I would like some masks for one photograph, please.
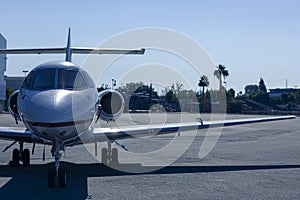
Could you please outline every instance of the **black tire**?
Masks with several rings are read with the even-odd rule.
[[[23,162],[23,166],[29,166],[30,164],[30,153],[29,149],[24,149],[24,151],[22,153]]]
[[[50,188],[54,188],[55,186],[56,172],[55,168],[52,168],[48,170],[48,187]]]
[[[66,175],[66,170],[64,168],[60,167],[59,166],[58,173],[58,179],[60,186],[60,188],[65,188],[66,186],[66,180],[67,182]]]
[[[119,164],[118,157],[118,149],[117,148],[113,148],[112,151],[112,164]]]
[[[12,163],[11,161],[12,166],[17,167],[19,166],[20,157],[19,150],[17,149],[13,149],[12,158]]]
[[[108,161],[108,153],[107,148],[102,148],[101,155],[101,162],[106,165],[107,165]]]

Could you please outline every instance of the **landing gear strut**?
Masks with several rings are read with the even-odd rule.
[[[61,155],[60,150],[62,149],[62,145],[61,143],[57,143],[53,145],[52,150],[52,154],[55,158],[55,167],[48,170],[48,186],[51,188],[55,187],[56,180],[59,184],[61,188],[65,188],[66,186],[66,173],[65,169],[60,166],[60,161]]]
[[[111,141],[106,142],[108,143],[108,148],[102,148],[101,156],[101,160],[103,164],[108,165],[114,165],[119,164],[118,157],[118,149],[116,148],[112,148],[111,145]]]

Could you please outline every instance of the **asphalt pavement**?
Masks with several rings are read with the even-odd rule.
[[[98,144],[99,153],[95,156],[94,145],[82,146],[67,148],[62,158],[62,164],[67,170],[67,187],[63,189],[57,188],[49,189],[47,185],[47,169],[53,166],[53,159],[50,153],[50,147],[46,147],[46,160],[42,161],[43,145],[37,145],[31,160],[31,166],[14,168],[7,165],[11,157],[13,147],[0,155],[0,199],[7,199],[300,199],[300,119],[234,126],[223,128],[220,135],[212,149],[205,158],[199,158],[199,152],[205,138],[212,143],[216,137],[213,132],[208,134],[207,130],[183,132],[176,134],[164,135],[119,141],[129,149],[129,153],[119,148],[120,164],[109,167],[101,164],[99,160],[100,156],[100,148],[106,144]],[[152,123],[190,121],[195,121],[198,116],[197,114],[172,115],[143,113],[145,114],[125,114],[117,122],[108,124],[104,121],[100,126],[146,125]],[[7,114],[0,114],[0,126],[16,126],[13,119]],[[256,116],[234,115],[227,115],[226,118],[247,118]],[[12,142],[0,140],[0,151]],[[210,119],[210,115],[202,115],[203,119]],[[32,149],[32,144],[25,144],[26,148]],[[16,143],[13,148],[19,148]]]

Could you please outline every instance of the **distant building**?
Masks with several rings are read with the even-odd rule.
[[[4,73],[6,70],[6,55],[1,54],[0,57],[0,112],[4,110],[4,105],[6,98],[6,84],[4,78]],[[2,35],[0,32],[0,49],[6,49],[6,40]]]
[[[6,82],[6,86],[7,86],[11,89],[15,91],[15,90],[19,90],[19,89],[21,86],[25,77],[21,76],[17,76],[11,77],[5,76],[4,78]]]
[[[280,98],[283,93],[288,93],[295,92],[299,91],[299,89],[291,88],[277,88],[275,89],[269,89],[270,93],[269,91],[269,96],[273,98]]]

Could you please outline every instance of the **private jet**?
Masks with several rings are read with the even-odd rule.
[[[24,166],[30,166],[30,152],[28,148],[24,149],[24,143],[33,143],[32,154],[36,144],[51,145],[51,153],[55,160],[53,168],[48,170],[48,185],[51,189],[57,185],[62,188],[66,187],[67,179],[66,170],[60,166],[61,153],[65,148],[88,143],[107,142],[108,147],[102,149],[101,162],[105,164],[118,163],[118,148],[111,148],[112,143],[116,144],[119,148],[128,149],[117,140],[132,138],[138,135],[145,135],[155,133],[160,134],[164,134],[197,129],[206,129],[210,127],[226,126],[295,118],[295,116],[287,116],[225,121],[219,122],[212,122],[206,123],[201,120],[189,123],[181,123],[160,125],[114,128],[115,129],[103,128],[93,128],[92,123],[99,120],[110,121],[117,120],[121,115],[124,109],[125,102],[122,94],[115,90],[109,89],[98,92],[97,87],[88,73],[77,65],[71,62],[72,58],[72,54],[131,54],[142,55],[146,52],[144,48],[138,49],[112,49],[90,48],[79,48],[71,47],[71,34],[69,29],[67,40],[67,46],[62,48],[11,49],[0,49],[0,54],[65,54],[65,61],[54,61],[41,64],[33,68],[29,73],[23,82],[19,90],[12,93],[8,99],[8,108],[9,112],[14,119],[16,123],[22,122],[26,128],[6,127],[0,127],[0,138],[6,140],[13,141],[2,151],[4,152],[19,142],[19,148],[13,149],[10,164],[13,166],[19,166],[21,161]],[[44,147],[43,158],[45,161],[45,149]]]

